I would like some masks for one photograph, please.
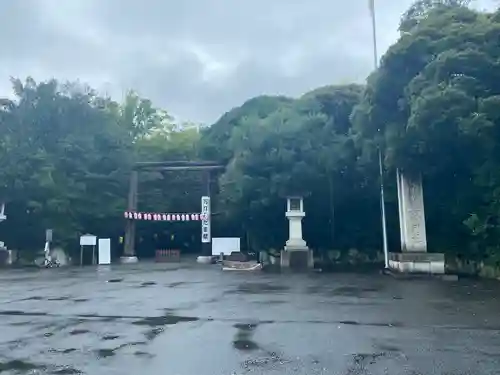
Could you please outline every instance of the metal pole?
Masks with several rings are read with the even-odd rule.
[[[388,269],[389,267],[388,254],[387,233],[386,224],[385,201],[383,173],[382,152],[380,144],[379,147],[378,153],[379,163],[380,185],[380,196],[381,214],[383,241],[384,258],[385,262],[385,268]],[[375,0],[370,0],[370,7],[372,26],[373,57],[374,61],[374,65],[375,71],[378,67],[377,32],[376,25]]]
[[[385,264],[385,268],[387,269],[389,268],[388,249],[387,236],[386,223],[385,202],[384,185],[383,180],[383,176],[382,155],[379,147],[379,162],[380,184],[380,194],[381,212],[382,222],[383,242],[384,258]]]

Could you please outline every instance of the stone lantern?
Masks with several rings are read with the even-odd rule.
[[[306,242],[304,241],[302,233],[302,220],[305,216],[304,205],[302,196],[291,196],[287,198],[287,209],[285,215],[289,222],[289,238],[286,242],[284,249],[281,252],[281,267],[286,268],[306,269],[314,267],[313,253],[308,247]]]

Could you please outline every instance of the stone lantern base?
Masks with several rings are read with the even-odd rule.
[[[284,250],[281,251],[280,266],[283,268],[288,268],[294,270],[306,270],[314,268],[314,262],[313,251],[306,247],[302,248],[291,248],[290,246],[286,246]]]

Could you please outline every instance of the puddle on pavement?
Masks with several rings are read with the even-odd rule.
[[[39,296],[31,296],[33,297],[30,297],[26,298],[20,300],[22,301],[40,301],[45,299],[45,297]]]
[[[154,327],[156,328],[152,328],[152,329],[145,332],[144,335],[148,341],[152,341],[153,340],[162,333],[164,332],[164,328],[160,327]]]
[[[85,334],[90,332],[89,330],[85,329],[75,329],[71,331],[68,333],[73,336]]]
[[[266,300],[262,301],[253,301],[254,304],[271,305],[286,304],[287,302],[288,301],[276,300]]]
[[[62,296],[60,297],[53,297],[46,299],[49,301],[62,301],[70,299],[70,297]]]
[[[220,302],[222,298],[219,296],[220,297],[215,297],[202,301],[202,303],[207,304]]]
[[[173,288],[184,285],[188,284],[188,282],[174,282],[172,283],[166,284],[167,287]]]
[[[172,288],[178,287],[181,286],[186,285],[199,284],[204,282],[202,281],[178,281],[180,282],[176,282],[165,284],[165,286]]]
[[[234,290],[229,291],[226,293],[235,294],[256,294],[277,293],[284,292],[290,289],[289,287],[284,285],[279,285],[268,283],[242,283]]]
[[[52,374],[65,375],[79,374],[83,374],[83,372],[77,369],[70,367],[64,367],[66,368],[61,368],[51,372]]]
[[[62,301],[70,299],[71,298],[66,296],[52,297],[36,296],[33,296],[19,300],[22,301],[40,301],[44,300],[51,301]]]
[[[95,350],[95,352],[98,358],[106,358],[110,357],[115,356],[120,349],[127,347],[132,347],[142,345],[146,345],[147,343],[148,342],[141,341],[137,341],[135,342],[125,343],[114,348],[104,348]]]
[[[342,320],[337,322],[337,323],[345,325],[358,325],[362,326],[383,327],[392,327],[399,328],[403,327],[403,324],[399,322],[363,322],[347,320]]]
[[[121,282],[125,279],[121,278],[118,278],[114,279],[110,279],[106,282],[111,283],[116,283]]]
[[[353,297],[365,297],[366,294],[373,293],[380,291],[380,288],[372,287],[367,287],[345,286],[334,288],[327,286],[311,286],[307,288],[307,293],[314,294],[321,294],[334,297],[334,296]]]
[[[142,319],[138,320],[132,322],[132,324],[142,326],[147,326],[154,327],[159,326],[172,325],[183,322],[192,322],[200,320],[197,317],[181,316],[170,314],[166,314],[166,315],[154,317],[146,317]]]
[[[174,325],[178,323],[187,322],[194,322],[200,319],[196,317],[181,316],[175,315],[169,312],[167,312],[164,316],[150,317],[146,317],[132,322],[133,325],[143,326],[147,326],[152,328],[143,333],[145,337],[148,341],[151,341],[164,332],[163,326]]]
[[[0,373],[6,371],[24,372],[26,373],[30,371],[41,370],[42,370],[46,367],[43,366],[21,360],[12,360],[10,361],[4,362],[0,362]]]
[[[234,325],[237,330],[234,338],[232,343],[234,348],[240,351],[253,351],[259,349],[259,345],[252,339],[255,331],[258,325],[254,323],[239,323]]]
[[[17,310],[1,310],[0,313],[0,315],[9,316],[46,316],[49,315],[45,312],[33,312],[31,311],[29,312]]]
[[[56,349],[52,348],[47,351],[50,353],[54,353],[69,354],[77,350],[76,348],[58,349]]]
[[[376,345],[379,350],[384,353],[400,353],[401,351],[401,349],[393,345],[381,343],[381,344]]]
[[[137,351],[133,353],[135,354],[133,355],[140,357],[152,358],[155,356],[147,352],[141,351]]]
[[[105,341],[110,341],[118,339],[121,336],[115,335],[106,335],[102,337],[102,340]]]
[[[30,325],[33,323],[30,321],[24,321],[20,322],[14,322],[8,324],[11,326],[25,326]]]
[[[31,331],[35,332],[36,331],[45,331],[44,336],[49,337],[68,328],[78,325],[81,322],[75,319],[71,319],[62,321],[58,319],[50,322],[44,322],[40,324],[33,324],[32,322],[32,327]]]
[[[95,351],[98,358],[106,358],[114,356],[116,353],[115,354],[115,349],[99,349]]]

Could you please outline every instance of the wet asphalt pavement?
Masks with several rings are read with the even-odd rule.
[[[223,272],[216,266],[144,263],[100,268],[0,271],[0,374],[213,375],[250,374],[364,374],[425,375],[500,374],[500,282],[471,281],[448,282],[424,280],[396,280],[388,276],[344,274],[282,274]]]

